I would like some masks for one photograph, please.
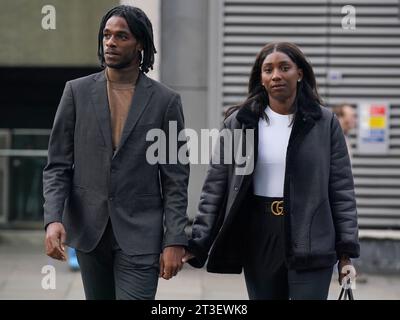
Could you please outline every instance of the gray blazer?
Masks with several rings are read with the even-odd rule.
[[[159,253],[163,247],[174,245],[187,245],[187,238],[184,231],[187,221],[187,189],[189,173],[189,166],[180,164],[149,164],[146,160],[146,150],[153,142],[146,141],[146,133],[153,128],[161,128],[168,134],[169,121],[177,121],[178,132],[184,128],[184,120],[180,97],[176,92],[140,73],[132,103],[118,149],[113,154],[110,123],[110,116],[104,71],[67,82],[55,118],[49,144],[48,163],[43,172],[44,202],[44,222],[45,226],[52,222],[63,222],[67,233],[67,245],[88,253],[97,246],[110,217],[116,238],[122,250],[131,255]],[[178,141],[178,150],[183,143]]]

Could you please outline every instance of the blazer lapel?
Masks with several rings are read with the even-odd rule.
[[[130,109],[124,127],[119,145],[114,155],[114,158],[125,143],[131,132],[137,124],[141,116],[145,110],[151,97],[153,93],[152,85],[150,81],[147,76],[140,72],[139,76],[135,90],[132,100]]]
[[[105,76],[104,71],[97,74],[94,78],[95,83],[94,83],[91,94],[92,104],[94,108],[94,112],[98,121],[99,126],[103,137],[105,146],[112,152],[111,122],[110,117],[110,113],[107,92],[107,84]]]

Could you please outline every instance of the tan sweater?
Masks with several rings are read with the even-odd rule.
[[[107,92],[108,96],[111,119],[112,139],[113,149],[116,150],[120,142],[124,126],[131,106],[132,98],[134,94],[135,88],[135,84],[130,82],[131,83],[116,82],[108,80],[107,76]]]

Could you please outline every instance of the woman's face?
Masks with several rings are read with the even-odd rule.
[[[298,80],[302,80],[303,73],[291,59],[285,53],[276,51],[269,54],[263,61],[261,69],[261,81],[267,92],[270,99],[278,100],[282,102],[295,97]]]

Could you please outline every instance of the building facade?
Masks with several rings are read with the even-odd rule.
[[[187,127],[195,129],[200,135],[201,128],[219,128],[225,107],[244,101],[251,65],[262,46],[271,41],[291,41],[300,46],[314,67],[320,92],[327,106],[345,102],[359,106],[363,104],[382,104],[387,106],[387,120],[384,129],[388,136],[386,152],[380,153],[359,151],[358,139],[359,131],[355,130],[351,136],[355,182],[361,229],[392,230],[400,229],[400,21],[398,0],[355,0],[349,8],[345,0],[256,0],[250,1],[228,0],[154,0],[142,3],[156,26],[155,30],[159,53],[156,57],[158,73],[153,76],[179,92],[182,96]],[[25,23],[6,38],[6,50],[0,53],[0,80],[9,93],[3,96],[0,138],[0,222],[4,224],[14,221],[35,221],[41,218],[39,195],[41,191],[38,174],[45,161],[46,151],[46,139],[65,81],[98,69],[95,50],[99,20],[107,9],[118,1],[68,1],[68,5],[63,1],[53,1],[58,13],[57,24],[60,29],[58,35],[41,32],[31,18],[31,12],[39,13],[44,1],[9,1],[15,12],[14,17],[7,20],[9,24],[21,15]],[[195,214],[207,165],[193,164],[190,181],[188,213],[192,218]],[[17,41],[19,34],[25,34],[26,41]],[[29,68],[34,72],[26,77]]]

